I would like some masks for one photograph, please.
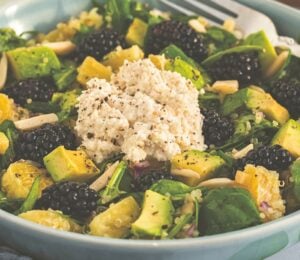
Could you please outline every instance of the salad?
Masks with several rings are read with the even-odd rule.
[[[131,0],[107,0],[105,4],[94,3],[93,8],[58,24],[53,30],[45,34],[40,32],[25,32],[18,36],[12,28],[0,28],[0,208],[29,221],[61,230],[103,237],[134,239],[182,239],[222,233],[254,226],[280,218],[300,208],[300,122],[300,59],[284,48],[272,44],[263,30],[244,37],[231,20],[218,27],[210,25],[203,17],[179,15],[154,9],[145,4]]]

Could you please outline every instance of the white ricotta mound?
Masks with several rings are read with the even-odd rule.
[[[135,162],[143,160],[148,156],[161,160],[168,160],[174,155],[188,149],[204,150],[205,146],[202,131],[203,118],[198,105],[198,92],[190,81],[185,79],[178,73],[158,70],[148,58],[133,62],[125,62],[117,74],[113,75],[111,82],[94,78],[88,82],[87,88],[79,98],[78,111],[79,116],[75,128],[78,135],[82,140],[82,146],[95,161],[99,162],[111,155],[118,152],[126,153],[126,159]]]

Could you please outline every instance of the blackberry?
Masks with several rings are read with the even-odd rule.
[[[202,109],[201,112],[203,114],[204,118],[202,131],[203,131],[204,138],[205,144],[209,146],[213,145],[217,147],[221,146],[233,135],[234,131],[234,126],[231,120],[226,117],[221,117],[216,111],[212,110]]]
[[[97,192],[94,190],[89,188],[88,184],[66,181],[65,182],[57,183],[43,190],[41,198],[37,202],[35,206],[38,209],[48,209],[59,210],[63,212],[64,214],[69,215],[78,220],[83,220],[91,216],[94,211],[95,213],[97,206],[97,202],[99,198]]]
[[[162,179],[174,179],[173,174],[172,176],[170,172],[171,168],[171,165],[169,161],[164,161],[150,160],[152,161],[147,161],[137,164],[132,167],[133,182],[133,186],[134,190],[139,191],[144,191],[148,189],[156,182]]]
[[[170,173],[158,172],[152,172],[150,173],[144,174],[137,179],[135,183],[135,188],[139,191],[145,191],[150,188],[153,184],[160,180],[165,179],[173,180],[174,178]]]
[[[258,53],[256,52],[249,52],[245,53],[233,53],[225,55],[220,59],[213,64],[208,70],[214,81],[219,80],[238,80],[241,86],[245,86],[251,84],[258,83],[261,77],[261,67],[259,62]]]
[[[23,80],[22,80],[15,83],[7,87],[4,91],[8,96],[14,99],[15,103],[16,103],[23,106],[27,104],[28,100],[35,101],[46,102],[51,100],[52,96],[55,91],[55,86],[52,80],[47,78],[40,78],[36,79],[31,78]]]
[[[300,81],[295,80],[281,79],[272,84],[271,93],[272,96],[282,105],[287,108],[290,113],[293,117],[299,117],[300,115]]]
[[[90,34],[80,42],[77,48],[77,54],[79,59],[82,60],[87,56],[91,56],[98,60],[100,60],[107,54],[112,51],[118,46],[124,47],[126,46],[124,37],[120,35],[119,34],[119,33],[111,29],[106,28],[100,31],[97,31]]]
[[[293,160],[293,159],[290,153],[279,145],[276,145],[272,146],[261,146],[248,152],[246,156],[238,160],[237,164],[239,169],[243,169],[244,168],[246,164],[252,164],[256,166],[262,166],[270,170],[274,170],[279,172],[285,170],[289,167]]]
[[[20,159],[26,159],[41,163],[43,163],[43,157],[45,156],[57,147],[61,145],[68,149],[76,149],[75,136],[67,126],[59,125],[45,124],[39,128],[34,130],[21,133],[18,139],[17,146],[17,150],[18,152],[17,157]]]
[[[149,53],[157,54],[159,53],[170,44],[174,44],[180,48],[189,56],[193,58],[199,62],[205,59],[208,55],[208,46],[203,36],[199,34],[195,31],[188,25],[179,21],[171,20],[169,21],[165,21],[151,27],[148,32],[146,44],[148,54]]]

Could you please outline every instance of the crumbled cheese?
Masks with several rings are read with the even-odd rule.
[[[186,149],[195,149],[204,150],[205,148],[202,132],[203,119],[198,104],[198,92],[191,83],[176,72],[158,70],[149,59],[132,62],[125,62],[117,74],[113,75],[110,83],[104,80],[94,79],[88,82],[87,90],[79,97],[78,112],[78,118],[75,129],[82,140],[82,145],[90,156],[98,163],[114,153],[121,152],[126,153],[126,159],[136,162],[143,160],[148,156],[161,160],[166,160]]]

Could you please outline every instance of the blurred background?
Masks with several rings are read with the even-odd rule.
[[[283,0],[279,1],[289,5],[299,8],[300,8],[300,0]]]

